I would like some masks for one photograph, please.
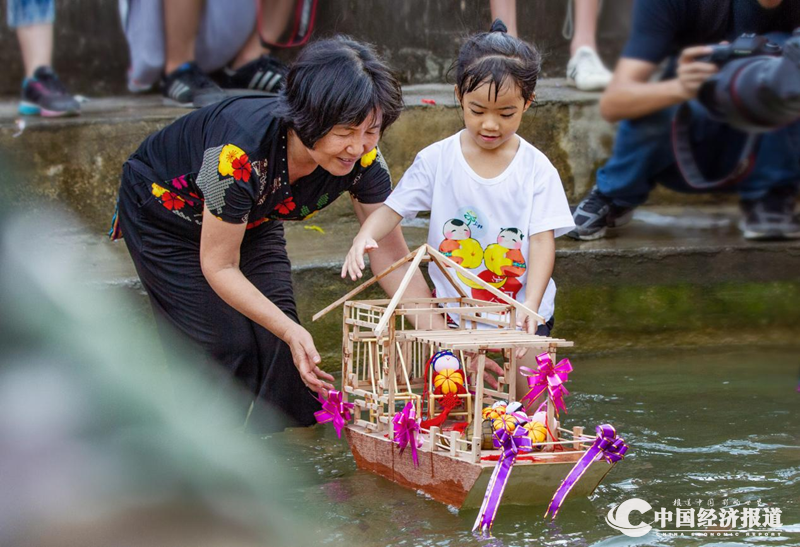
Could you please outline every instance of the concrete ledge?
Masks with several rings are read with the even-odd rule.
[[[99,231],[106,229],[115,201],[121,165],[147,135],[162,128],[188,110],[164,106],[160,96],[150,96],[96,99],[84,104],[83,114],[79,117],[62,119],[21,118],[16,115],[16,102],[0,102],[0,154],[4,167],[0,173],[1,191],[10,199],[32,206],[43,201],[64,204],[78,212],[83,221]],[[609,157],[614,137],[614,127],[601,119],[597,105],[598,94],[580,92],[566,86],[562,79],[542,80],[539,89],[539,105],[525,114],[519,133],[542,150],[559,170],[570,201],[576,202],[592,187],[595,170]],[[413,160],[417,152],[429,144],[453,134],[463,127],[460,110],[456,107],[451,86],[438,84],[406,87],[407,110],[384,136],[381,145],[396,182]],[[651,204],[675,203],[694,204],[719,202],[721,198],[713,196],[689,196],[656,190]],[[319,215],[325,220],[350,215],[346,200],[340,200]],[[421,103],[422,98],[435,100],[436,104],[432,106]]]

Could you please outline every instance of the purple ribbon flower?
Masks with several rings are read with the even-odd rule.
[[[337,434],[337,437],[341,438],[341,432],[347,422],[351,419],[351,412],[354,408],[354,404],[343,401],[343,396],[340,391],[330,390],[327,400],[317,398],[322,405],[322,410],[315,412],[315,417],[318,423],[322,424],[332,422]]]
[[[530,389],[520,402],[529,401],[527,408],[546,390],[554,403],[557,411],[560,409],[566,412],[566,408],[563,399],[569,393],[562,383],[569,380],[569,374],[573,369],[569,359],[563,359],[555,366],[548,353],[543,353],[535,357],[538,365],[537,371],[527,367],[520,367],[521,374],[526,377]]]
[[[406,447],[410,445],[412,453],[412,458],[415,466],[419,466],[417,449],[422,446],[422,441],[418,436],[420,432],[420,422],[417,418],[414,404],[410,400],[401,412],[396,414],[393,418],[394,441],[399,445],[399,451],[401,456]]]
[[[589,450],[581,457],[556,491],[545,514],[545,517],[552,512],[551,518],[555,518],[563,502],[571,490],[594,461],[605,460],[613,465],[623,459],[628,449],[623,439],[617,436],[614,427],[609,424],[604,424],[596,428],[597,436]]]
[[[509,433],[506,429],[501,429],[495,432],[493,438],[494,447],[502,449],[502,453],[490,479],[481,508],[479,512],[472,530],[480,528],[481,532],[486,532],[491,529],[509,477],[517,456],[520,452],[530,452],[532,448],[532,443],[523,424],[529,421],[528,417],[523,413],[517,412],[513,414],[519,419],[519,424],[513,433]]]

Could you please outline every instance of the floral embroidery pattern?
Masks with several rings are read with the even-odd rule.
[[[244,154],[232,161],[233,173],[234,180],[242,180],[245,182],[249,181],[252,169],[246,154]]]
[[[247,158],[243,150],[236,146],[231,144],[228,144],[223,147],[219,157],[218,172],[223,176],[229,176],[234,175],[235,168],[233,162],[242,156],[245,156],[245,162]],[[248,170],[248,180],[249,178],[249,168]]]
[[[377,156],[377,147],[372,150],[366,154],[361,157],[360,164],[363,168],[369,167],[375,160]]]
[[[181,175],[178,177],[174,178],[171,182],[173,187],[179,190],[183,188],[187,188],[188,184],[185,178],[185,175]]]
[[[161,198],[164,193],[168,191],[167,190],[161,186],[155,183],[154,182],[151,186],[151,192],[155,197],[160,198]]]
[[[287,215],[296,208],[296,203],[294,203],[293,197],[290,197],[277,204],[274,210],[276,210],[279,214],[283,215]]]
[[[319,198],[316,204],[319,209],[323,208],[329,201],[329,197],[328,193],[325,193]]]
[[[310,214],[311,211],[310,210],[307,205],[303,205],[300,210],[300,215],[303,217],[305,217]]]
[[[186,204],[184,200],[179,196],[171,192],[165,192],[162,196],[162,203],[167,209],[172,210],[179,210],[183,208]]]
[[[251,222],[246,225],[246,229],[251,229],[271,220],[267,217]]]

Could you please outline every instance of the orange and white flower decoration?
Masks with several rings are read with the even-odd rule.
[[[518,423],[517,418],[510,414],[505,414],[493,420],[492,424],[494,431],[499,431],[500,429],[504,429],[510,433],[512,433],[516,430]]]
[[[532,422],[525,423],[523,427],[527,430],[528,436],[533,444],[535,449],[541,450],[542,446],[535,446],[545,441],[547,437],[547,429],[543,423],[536,421],[530,421]]]
[[[484,408],[482,411],[482,416],[484,420],[493,420],[498,418],[504,415],[506,410],[506,405],[492,405],[494,406]]]
[[[361,158],[360,163],[363,168],[369,167],[375,160],[377,156],[377,147],[365,154]]]
[[[458,394],[460,390],[464,391],[464,379],[462,373],[459,371],[451,369],[444,369],[434,377],[434,384],[435,392],[446,395],[450,393]]]

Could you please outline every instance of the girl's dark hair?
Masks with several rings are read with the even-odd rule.
[[[318,41],[307,46],[292,65],[286,78],[286,85],[279,98],[280,103],[277,114],[298,136],[306,147],[311,148],[336,125],[358,126],[371,114],[379,110],[382,116],[381,133],[399,117],[403,107],[401,87],[388,68],[377,56],[372,47],[345,36],[338,36],[331,39]]]
[[[479,33],[471,36],[461,48],[453,67],[455,71],[457,89],[461,97],[486,83],[490,84],[490,93],[493,85],[496,99],[499,90],[508,78],[511,78],[520,90],[522,97],[526,102],[532,100],[540,69],[541,56],[534,46],[507,34],[507,28],[500,19],[495,19],[489,32]]]

